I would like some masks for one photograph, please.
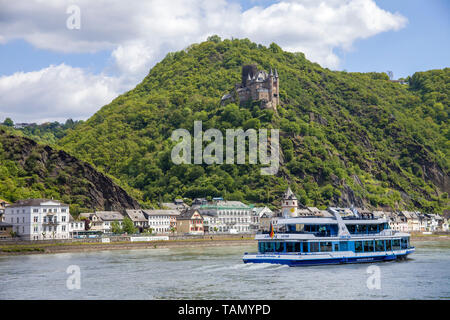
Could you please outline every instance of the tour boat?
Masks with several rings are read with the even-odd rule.
[[[299,217],[287,217],[279,219],[277,223],[277,232],[271,223],[270,232],[258,234],[254,237],[258,242],[258,253],[245,253],[243,257],[244,263],[261,263],[284,264],[291,266],[300,266],[330,264],[363,263],[406,259],[407,256],[415,251],[414,247],[410,246],[410,235],[390,229],[388,221],[382,218],[376,218],[372,215],[359,215],[355,210],[352,216],[341,216],[337,208],[329,208],[330,216],[326,217],[311,216]]]

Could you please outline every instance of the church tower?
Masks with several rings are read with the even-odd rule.
[[[282,214],[284,218],[295,217],[299,216],[298,215],[298,200],[290,188],[288,188],[284,194],[283,197],[281,205],[282,209]]]

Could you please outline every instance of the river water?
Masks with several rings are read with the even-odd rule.
[[[425,241],[413,243],[417,248],[408,261],[367,264],[326,266],[293,267],[265,264],[243,264],[241,258],[244,251],[253,252],[257,246],[236,246],[158,249],[149,249],[125,251],[104,251],[84,253],[42,254],[18,256],[0,256],[0,299],[276,299],[450,299],[450,241]],[[79,270],[79,281],[69,281],[69,290],[67,284],[68,277],[75,277],[77,273],[67,274],[68,266]],[[73,287],[79,282],[79,290]]]

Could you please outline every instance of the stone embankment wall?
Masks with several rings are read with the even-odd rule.
[[[104,235],[103,238],[87,238],[79,239],[66,239],[44,240],[33,241],[16,239],[6,240],[0,240],[0,244],[5,245],[13,245],[18,244],[23,245],[30,244],[28,245],[39,244],[54,244],[77,243],[101,243],[104,238],[109,238],[111,243],[114,242],[130,242],[130,236],[110,236]],[[216,234],[194,235],[169,235],[169,240],[234,240],[254,238],[255,234]],[[139,235],[135,235],[134,237],[139,237]]]

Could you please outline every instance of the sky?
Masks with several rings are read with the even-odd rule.
[[[395,78],[406,77],[418,71],[449,67],[450,55],[450,2],[446,0],[308,0],[144,0],[108,0],[0,0],[0,122],[9,117],[16,122],[29,122],[64,121],[69,118],[85,120],[120,94],[132,89],[148,74],[149,70],[169,52],[181,50],[193,43],[199,43],[215,33],[223,38],[246,38],[265,45],[275,42],[287,51],[304,53],[308,59],[332,70],[345,70],[351,72],[393,72]]]

